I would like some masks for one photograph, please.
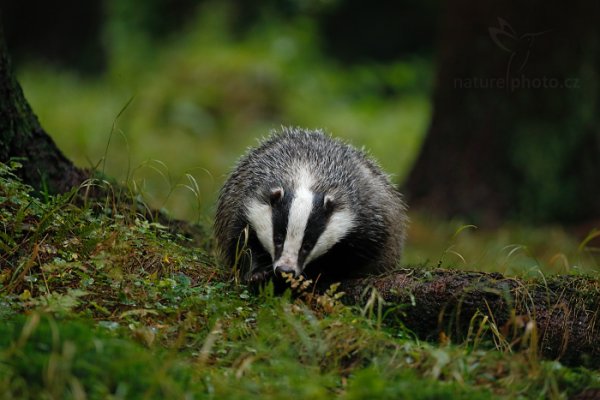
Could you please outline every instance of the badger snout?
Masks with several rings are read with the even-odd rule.
[[[297,264],[288,260],[280,260],[274,264],[274,271],[276,275],[280,275],[283,273],[290,273],[297,277],[300,275],[300,272],[298,268],[297,269]]]

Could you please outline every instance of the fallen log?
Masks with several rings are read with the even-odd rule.
[[[526,348],[547,359],[556,359],[568,365],[600,366],[600,324],[597,320],[600,312],[600,281],[589,277],[568,275],[534,280],[523,280],[506,277],[498,273],[469,272],[450,270],[420,268],[416,269],[403,269],[389,274],[373,277],[342,281],[338,290],[345,292],[343,298],[346,303],[365,305],[370,299],[378,298],[383,306],[381,315],[388,324],[399,322],[423,339],[458,342],[480,340],[480,335],[486,331],[491,334],[497,346],[511,350]]]

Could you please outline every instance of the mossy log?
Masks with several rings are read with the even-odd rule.
[[[497,273],[470,272],[424,268],[420,269],[404,269],[382,276],[342,281],[339,290],[346,292],[343,298],[348,303],[365,305],[370,299],[379,299],[383,307],[381,315],[389,323],[399,322],[423,339],[458,342],[480,340],[483,332],[491,333],[498,346],[511,349],[526,348],[536,356],[558,360],[569,365],[600,366],[600,324],[597,320],[600,313],[600,281],[582,276],[558,276],[528,281],[505,277]],[[372,297],[375,292],[379,297]]]

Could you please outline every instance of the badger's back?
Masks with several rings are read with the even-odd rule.
[[[250,253],[242,257],[240,266],[249,277],[258,270],[270,271],[277,255],[277,224],[291,223],[300,211],[291,211],[291,204],[305,204],[301,207],[314,207],[304,225],[303,246],[310,235],[329,234],[333,239],[317,238],[311,243],[323,252],[319,245],[327,250],[310,261],[301,272],[311,275],[322,274],[333,279],[341,277],[380,271],[394,266],[401,254],[406,224],[405,207],[400,194],[381,170],[365,153],[319,131],[311,131],[295,128],[283,128],[242,157],[220,192],[215,222],[216,239],[226,262],[231,265],[238,259],[240,243],[247,241]],[[295,228],[286,226],[283,232],[289,238]],[[304,192],[311,198],[301,203]],[[274,190],[279,203],[275,204],[272,199]],[[335,211],[327,211],[328,200]],[[284,208],[289,215],[279,216]],[[248,237],[244,238],[243,233],[247,226]]]

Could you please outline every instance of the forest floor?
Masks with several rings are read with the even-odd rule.
[[[352,306],[342,305],[343,294],[333,289],[323,295],[300,289],[277,296],[269,286],[259,293],[251,293],[236,281],[234,274],[215,260],[209,227],[198,226],[201,240],[192,241],[161,223],[145,220],[137,207],[119,203],[114,195],[100,201],[86,201],[75,195],[85,193],[85,187],[63,195],[37,197],[13,175],[13,166],[0,165],[0,329],[0,398],[58,399],[209,398],[385,399],[570,398],[586,390],[600,387],[600,372],[580,367],[566,367],[557,361],[540,359],[533,348],[500,347],[480,332],[490,327],[474,326],[474,337],[467,343],[453,343],[450,337],[441,337],[436,343],[419,341],[403,323],[387,324],[373,302]],[[441,256],[466,259],[452,243]]]

